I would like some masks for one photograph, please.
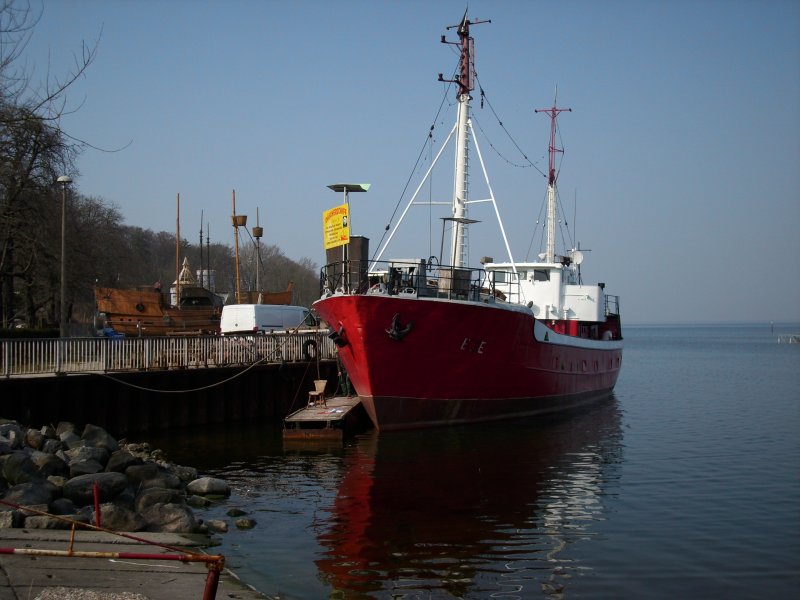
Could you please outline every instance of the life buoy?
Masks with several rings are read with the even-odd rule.
[[[317,344],[315,340],[310,339],[303,343],[303,355],[306,360],[311,360],[316,359],[317,355]]]

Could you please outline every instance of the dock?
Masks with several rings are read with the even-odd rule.
[[[284,421],[285,425],[283,435],[285,440],[342,440],[345,434],[355,429],[360,421],[366,416],[358,396],[335,396],[330,398],[316,400],[287,416]]]
[[[209,584],[209,569],[204,563],[174,560],[174,551],[166,549],[173,546],[200,553],[208,542],[189,535],[158,533],[143,533],[153,545],[140,543],[102,532],[33,529],[0,529],[0,600],[74,598],[120,600],[137,600],[216,599],[261,600],[269,598],[243,583],[229,570],[223,569],[215,588]],[[145,559],[133,558],[148,552]]]

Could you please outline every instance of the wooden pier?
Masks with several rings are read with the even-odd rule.
[[[309,402],[306,406],[292,413],[284,419],[285,426],[283,434],[284,440],[335,440],[342,439],[345,434],[356,429],[363,423],[366,416],[358,396],[334,396]]]
[[[277,420],[307,405],[309,392],[315,389],[314,380],[327,379],[334,391],[338,380],[335,347],[322,329],[293,335],[272,334],[260,336],[201,336],[189,338],[86,338],[62,340],[0,340],[0,418],[14,419],[31,426],[71,421],[79,425],[90,423],[101,426],[119,437],[138,432],[250,421],[256,419]]]

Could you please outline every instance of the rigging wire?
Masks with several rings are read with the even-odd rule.
[[[449,83],[445,88],[443,96],[432,124],[429,129],[413,167],[409,175],[402,191],[395,205],[394,209],[390,218],[379,241],[375,247],[373,258],[377,255],[378,249],[380,249],[387,234],[391,228],[391,225],[407,192],[412,179],[417,172],[426,150],[429,144],[432,144],[436,124],[445,106],[451,104],[446,100],[453,83]]]
[[[480,91],[481,103],[481,108],[486,103],[497,122],[501,128],[506,134],[511,142],[528,164],[517,164],[513,161],[507,158],[492,144],[482,127],[479,125],[482,133],[489,143],[490,147],[494,150],[497,155],[510,165],[520,168],[527,168],[532,167],[538,171],[544,178],[546,175],[535,163],[531,161],[505,126],[503,122],[499,117],[480,83],[476,72],[475,77]]]

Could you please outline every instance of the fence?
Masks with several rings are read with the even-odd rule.
[[[129,338],[93,338],[0,340],[0,366],[2,377],[119,371],[141,371],[171,369],[208,368],[246,365],[259,362],[265,364],[336,359],[336,346],[328,336],[329,330],[311,329],[287,332],[277,332],[260,335],[232,336],[196,336]]]

